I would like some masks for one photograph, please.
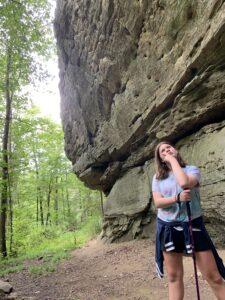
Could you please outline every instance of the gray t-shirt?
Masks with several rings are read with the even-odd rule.
[[[152,192],[160,192],[163,197],[167,198],[176,195],[183,190],[178,184],[172,172],[171,171],[166,179],[157,180],[155,174],[152,181]],[[157,215],[160,219],[167,222],[174,221],[188,221],[187,211],[185,202],[181,202],[180,208],[178,204],[174,204],[168,207],[164,208],[158,208]],[[202,215],[202,211],[200,203],[199,186],[198,186],[191,189],[191,201],[190,203],[192,220]],[[183,168],[184,172],[188,175],[195,176],[200,184],[200,173],[199,169],[195,166],[188,165]]]

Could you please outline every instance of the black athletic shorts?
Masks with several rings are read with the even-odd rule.
[[[172,227],[172,238],[175,249],[171,250],[172,252],[181,253],[186,253],[185,241],[184,236],[183,228],[180,226],[176,226]],[[211,247],[210,243],[202,230],[198,228],[193,227],[193,233],[195,252],[201,251],[205,251],[211,249]],[[161,239],[161,250],[166,252],[164,242],[164,237],[162,234]],[[167,246],[167,250],[168,252],[168,248]]]

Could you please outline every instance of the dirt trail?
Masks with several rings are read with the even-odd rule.
[[[19,296],[19,299],[46,300],[151,300],[168,299],[167,292],[167,283],[166,279],[161,280],[157,278],[154,272],[154,244],[149,240],[134,241],[118,244],[103,245],[100,241],[94,240],[88,243],[85,247],[73,251],[69,259],[63,262],[57,267],[56,271],[45,276],[35,277],[26,271],[16,274],[12,274],[7,277]],[[196,294],[193,273],[193,263],[191,258],[184,258],[185,280],[185,300],[196,299]],[[207,284],[199,273],[199,278],[201,299],[206,300],[214,300],[215,298],[212,293]],[[225,260],[225,251],[219,251],[222,258]]]

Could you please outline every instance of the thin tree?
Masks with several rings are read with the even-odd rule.
[[[0,252],[3,256],[3,257],[7,256],[6,239],[6,223],[7,215],[8,193],[8,186],[9,166],[8,162],[9,158],[8,156],[9,138],[9,134],[12,112],[12,95],[10,91],[10,81],[12,58],[12,51],[10,43],[7,48],[7,59],[5,76],[5,112],[4,127],[2,145],[2,179],[1,200],[1,204],[0,227]]]

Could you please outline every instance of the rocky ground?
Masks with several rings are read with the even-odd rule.
[[[149,240],[134,241],[118,244],[110,244],[106,245],[97,240],[92,240],[84,247],[73,251],[69,259],[59,264],[55,272],[49,274],[44,276],[35,276],[25,271],[18,273],[8,275],[2,280],[8,280],[13,286],[19,300],[113,300],[150,300],[167,299],[167,279],[159,280],[154,272],[154,244]],[[193,273],[193,266],[192,259],[184,257],[185,273],[185,299],[196,299],[196,294]],[[199,273],[199,278],[201,299],[214,300],[215,298],[212,293],[207,284]],[[223,249],[220,254],[225,261],[225,252]]]

